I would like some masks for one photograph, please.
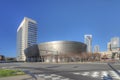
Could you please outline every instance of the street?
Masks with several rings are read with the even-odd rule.
[[[25,72],[33,77],[34,79],[39,80],[120,80],[120,76],[106,63],[57,63],[59,64],[55,63],[50,63],[52,64],[48,63],[2,63],[1,65],[0,63],[0,68],[17,69],[23,70]],[[120,71],[120,64],[112,64],[115,68],[116,69],[118,70],[116,71]],[[24,79],[27,80],[31,80],[29,79]]]

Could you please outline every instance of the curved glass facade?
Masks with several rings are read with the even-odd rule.
[[[77,55],[82,54],[80,53],[86,52],[86,44],[80,42],[72,41],[50,41],[52,42],[48,42],[42,43],[37,45],[37,44],[27,48],[26,50],[25,48],[25,52],[27,59],[25,60],[30,61],[34,61],[49,62],[63,62],[76,61],[75,56],[77,59]]]

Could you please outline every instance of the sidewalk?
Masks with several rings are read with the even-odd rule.
[[[18,76],[14,76],[8,77],[0,78],[0,80],[30,80],[28,79],[32,80],[32,77],[28,75],[22,75]]]

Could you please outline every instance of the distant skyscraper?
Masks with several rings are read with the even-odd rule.
[[[111,39],[111,47],[112,51],[114,51],[119,50],[120,46],[120,42],[119,37],[115,37]]]
[[[100,49],[99,50],[99,45],[95,45],[94,48],[94,52],[97,53],[98,53]]]
[[[37,25],[36,21],[33,20],[29,18],[25,17],[24,18],[17,30],[17,60],[20,61],[25,61],[26,59],[24,52],[24,48],[25,49],[30,46],[34,44],[36,44],[37,40]]]
[[[108,51],[111,51],[111,42],[109,42],[108,41],[107,46]]]
[[[84,37],[85,43],[87,46],[87,52],[92,52],[92,35],[85,35]]]

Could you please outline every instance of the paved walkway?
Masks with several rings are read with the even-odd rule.
[[[21,75],[19,76],[14,76],[10,77],[0,78],[0,80],[27,80],[32,79],[32,77],[28,75]]]

